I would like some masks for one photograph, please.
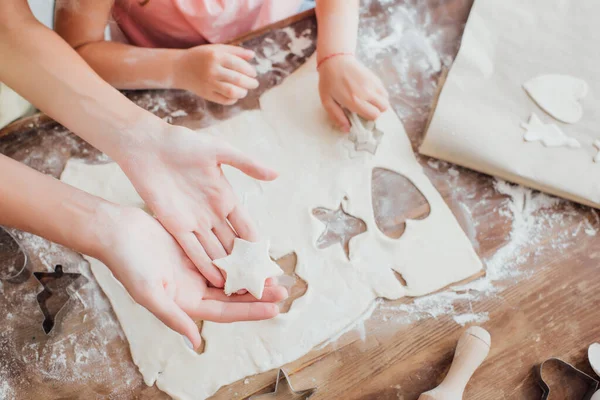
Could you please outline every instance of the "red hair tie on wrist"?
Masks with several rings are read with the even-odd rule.
[[[354,56],[354,53],[350,52],[339,52],[337,53],[333,53],[329,55],[325,56],[325,57],[318,61],[317,66],[317,71],[323,63],[332,58],[338,56]]]

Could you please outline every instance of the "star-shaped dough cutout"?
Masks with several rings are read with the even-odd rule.
[[[325,225],[325,229],[317,240],[316,244],[318,248],[323,249],[337,243],[341,245],[347,257],[349,258],[349,243],[352,238],[367,231],[365,222],[345,212],[341,203],[339,208],[335,210],[331,210],[323,207],[317,208],[313,210],[313,215]]]
[[[226,272],[225,293],[230,295],[244,289],[251,293],[257,300],[262,298],[266,279],[274,277],[284,274],[281,268],[269,257],[269,249],[270,245],[269,241],[251,242],[236,237],[234,241],[233,250],[229,256],[212,261],[217,267]]]

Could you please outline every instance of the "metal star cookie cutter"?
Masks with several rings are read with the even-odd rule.
[[[64,308],[72,296],[69,294],[69,290],[76,291],[87,282],[87,278],[79,273],[68,273],[63,271],[62,265],[56,265],[53,272],[34,272],[33,274],[38,281],[43,286],[43,290],[37,295],[37,300],[41,310],[45,318],[42,324],[45,333],[49,334],[55,326],[56,319],[59,314]],[[79,281],[77,285],[74,284]]]
[[[347,110],[344,110],[351,124],[351,126],[348,138],[354,143],[354,147],[356,151],[366,151],[374,155],[376,152],[384,133],[377,128],[375,121],[369,121],[361,117],[355,113]]]
[[[5,276],[0,276],[0,280],[6,281],[15,284],[20,284],[25,282],[31,277],[32,273],[27,255],[21,245],[12,234],[0,226],[0,265],[7,266],[10,272]]]
[[[306,400],[308,399],[316,392],[317,388],[312,388],[301,390],[295,390],[292,385],[290,378],[288,374],[285,370],[281,368],[278,372],[275,385],[274,392],[250,396],[248,400],[254,400],[274,398],[277,394],[279,387],[280,382],[284,377],[289,388],[290,392],[296,396],[299,396]]]
[[[549,358],[541,363],[538,370],[539,380],[538,382],[541,388],[543,393],[541,399],[544,400],[548,400],[550,393],[550,388],[548,384],[544,379],[543,371],[544,367],[547,363],[556,363],[560,366],[564,367],[577,375],[585,381],[588,382],[588,389],[585,395],[581,400],[590,400],[594,394],[598,390],[599,383],[596,379],[590,376],[584,372],[576,368],[572,365],[560,359],[556,358]]]

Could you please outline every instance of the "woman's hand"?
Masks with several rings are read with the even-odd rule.
[[[226,296],[222,289],[208,287],[206,280],[187,257],[173,238],[156,219],[138,209],[104,204],[100,226],[105,228],[97,256],[123,285],[135,301],[146,308],[170,328],[187,337],[196,349],[202,340],[195,321],[204,320],[227,323],[228,322],[271,319],[280,312],[276,303],[288,297],[286,289],[279,286],[267,286],[260,302],[249,294]]]
[[[389,107],[388,94],[379,78],[362,64],[352,55],[338,55],[325,60],[319,67],[319,91],[322,103],[331,118],[341,131],[348,132],[350,128],[350,123],[343,110],[345,108],[368,120],[374,120]]]
[[[198,269],[214,287],[224,287],[224,277],[211,261],[224,257],[231,252],[235,236],[250,241],[259,241],[259,236],[251,218],[239,202],[221,168],[221,164],[228,164],[258,180],[274,180],[277,173],[245,155],[217,137],[195,132],[183,127],[167,125],[166,132],[131,145],[126,157],[117,161],[129,178],[140,195],[159,221],[176,240]]]
[[[254,57],[254,52],[240,47],[219,44],[217,45],[202,45],[186,50],[183,56],[178,61],[175,73],[175,86],[187,89],[206,99],[220,104],[231,105],[247,95],[248,91],[258,87],[255,68],[248,61]]]

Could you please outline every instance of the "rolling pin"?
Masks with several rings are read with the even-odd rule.
[[[448,373],[442,382],[439,386],[421,395],[417,400],[461,400],[467,384],[477,368],[482,364],[489,352],[491,344],[491,338],[489,333],[484,328],[474,326],[467,329],[459,339],[452,364]]]

